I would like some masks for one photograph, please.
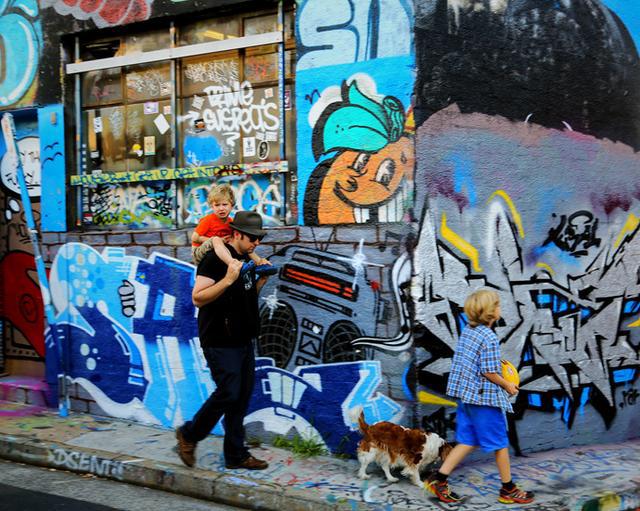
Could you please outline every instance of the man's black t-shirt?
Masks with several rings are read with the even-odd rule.
[[[248,343],[257,336],[259,322],[257,293],[252,270],[240,277],[220,296],[214,301],[199,308],[198,317],[199,336],[202,347],[237,347]],[[227,271],[227,265],[218,258],[212,249],[198,265],[197,274],[210,278],[217,282],[224,278]],[[226,245],[233,257],[244,261],[249,258],[239,256],[232,246]]]

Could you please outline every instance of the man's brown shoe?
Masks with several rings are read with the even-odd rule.
[[[250,456],[243,461],[239,463],[233,464],[226,464],[226,469],[239,469],[258,470],[262,470],[268,468],[268,464],[265,460],[260,460],[250,455]]]
[[[195,456],[196,443],[187,441],[184,437],[179,427],[176,431],[177,447],[177,452],[179,456],[183,463],[189,467],[193,467],[196,461]]]

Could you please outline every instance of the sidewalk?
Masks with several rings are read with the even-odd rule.
[[[248,508],[281,511],[376,510],[385,511],[458,509],[462,510],[609,511],[635,511],[640,508],[640,439],[624,443],[555,450],[512,459],[514,478],[525,487],[536,492],[537,502],[528,506],[502,505],[495,500],[500,484],[493,461],[464,464],[451,479],[452,488],[466,497],[464,504],[454,506],[441,504],[403,478],[397,483],[388,483],[379,469],[372,464],[369,469],[372,478],[364,482],[356,477],[358,462],[325,456],[303,460],[294,458],[290,452],[269,446],[254,447],[251,452],[271,463],[265,471],[225,470],[221,454],[221,439],[212,436],[198,445],[196,470],[183,466],[174,451],[175,440],[173,431],[117,420],[75,413],[63,419],[51,410],[23,404],[0,402],[0,458],[94,475]]]

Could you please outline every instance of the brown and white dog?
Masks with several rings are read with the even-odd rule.
[[[370,425],[365,422],[364,414],[361,410],[357,420],[363,437],[358,446],[357,454],[360,465],[358,474],[361,479],[368,479],[367,468],[370,463],[374,461],[379,464],[389,482],[398,482],[397,478],[393,477],[390,472],[391,468],[402,467],[402,475],[409,477],[414,484],[421,487],[420,470],[432,463],[439,457],[443,461],[452,449],[451,445],[435,433],[427,433],[418,429],[410,429],[385,421]]]

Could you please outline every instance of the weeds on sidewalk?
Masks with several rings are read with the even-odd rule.
[[[295,435],[292,439],[281,436],[276,436],[273,440],[273,445],[276,447],[286,449],[292,451],[297,457],[306,458],[317,456],[327,455],[328,453],[323,443],[313,438],[304,438],[299,435]]]

